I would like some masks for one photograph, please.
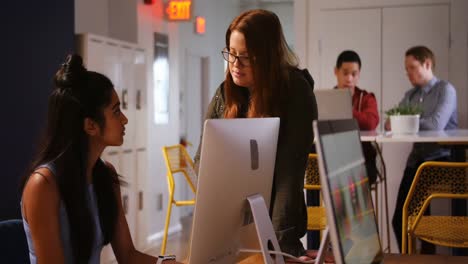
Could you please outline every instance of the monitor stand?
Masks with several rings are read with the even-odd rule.
[[[278,251],[281,252],[280,247],[275,234],[265,202],[262,196],[258,194],[247,197],[247,198],[251,211],[256,229],[260,246],[264,261],[267,264],[284,264],[284,257],[277,254],[275,260],[273,260],[268,250]],[[328,250],[329,240],[329,229],[327,226],[322,234],[322,237],[318,253],[315,259],[315,264],[323,264],[325,259],[325,255]]]
[[[262,196],[258,194],[257,194],[246,197],[250,205],[251,211],[256,229],[264,261],[264,263],[271,264],[284,264],[284,258],[280,255],[276,255],[275,260],[273,260],[268,250],[281,251],[280,247],[275,234],[270,218],[269,213],[264,200]],[[272,248],[268,247],[271,246]]]
[[[320,245],[319,250],[315,259],[315,264],[324,264],[325,254],[328,250],[329,240],[329,229],[330,228],[326,227],[322,234],[322,239]]]

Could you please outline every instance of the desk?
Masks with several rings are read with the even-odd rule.
[[[382,133],[375,131],[360,131],[360,137],[361,141],[366,142],[375,142],[377,141],[377,137],[381,135]]]
[[[468,257],[460,256],[455,256],[433,255],[411,255],[389,254],[385,254],[384,264],[438,264],[442,263],[459,264],[464,264],[468,263]],[[263,257],[260,255],[255,255],[248,258],[238,263],[241,264],[258,264],[263,263]]]
[[[456,129],[452,130],[432,131],[420,131],[415,134],[409,134],[399,135],[385,132],[369,131],[361,131],[360,133],[361,141],[374,142],[380,143],[403,142],[423,142],[430,143],[428,142],[449,143],[468,143],[468,129]]]

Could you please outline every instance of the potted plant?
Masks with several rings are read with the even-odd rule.
[[[419,119],[422,112],[421,106],[417,105],[399,105],[401,106],[396,106],[386,112],[386,116],[390,117],[390,121],[391,129],[394,134],[416,134],[419,130]]]

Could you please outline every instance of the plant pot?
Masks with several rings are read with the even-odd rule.
[[[392,133],[397,134],[414,134],[418,133],[419,129],[419,120],[420,116],[418,115],[392,115],[391,117],[390,115],[390,120]]]

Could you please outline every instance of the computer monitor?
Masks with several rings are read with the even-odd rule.
[[[352,113],[352,98],[349,89],[318,89],[313,92],[316,98],[318,110],[318,120],[330,120],[349,119],[353,118]]]
[[[324,202],[327,214],[328,229],[336,264],[345,263],[349,264],[358,263],[378,263],[382,261],[383,257],[370,191],[360,139],[358,124],[353,118],[348,120],[320,121],[314,121],[313,125],[318,155],[320,178]]]
[[[238,258],[238,252],[240,248],[259,249],[256,230],[251,218],[250,207],[246,199],[250,196],[256,194],[262,195],[268,209],[270,203],[278,137],[280,122],[279,118],[250,118],[248,119],[217,119],[207,120],[204,125],[198,181],[189,256],[189,264],[210,263],[235,263]],[[272,225],[269,217],[267,224]]]

